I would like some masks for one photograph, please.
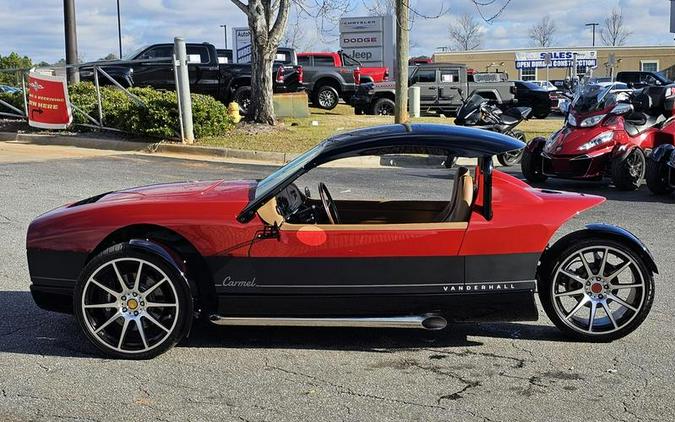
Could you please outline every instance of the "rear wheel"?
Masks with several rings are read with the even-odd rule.
[[[673,191],[673,189],[669,184],[669,167],[663,162],[659,162],[649,159],[647,163],[645,178],[648,187],[651,192],[657,195],[661,195],[669,193]]]
[[[544,182],[547,178],[542,171],[542,160],[541,153],[528,151],[526,147],[523,151],[521,162],[521,169],[524,176],[529,182],[536,183]]]
[[[497,155],[498,162],[503,166],[512,166],[517,164],[521,162],[523,156],[524,148],[521,149],[504,153]],[[524,133],[520,131],[516,131],[507,134],[521,141],[526,143],[526,138]]]
[[[642,150],[638,148],[634,148],[626,157],[617,157],[612,161],[611,170],[612,180],[617,189],[626,191],[635,190],[639,188],[641,182],[645,175],[646,160],[645,155]]]
[[[654,283],[652,275],[639,255],[622,243],[609,239],[591,238],[579,242],[575,242],[563,249],[559,255],[551,257],[552,262],[546,264],[543,271],[550,269],[539,281],[539,295],[543,306],[548,316],[557,327],[566,334],[587,341],[609,341],[620,338],[632,332],[644,321],[652,306],[654,295]]]
[[[391,99],[385,98],[380,98],[374,103],[373,108],[373,115],[394,115],[395,103]]]
[[[329,85],[323,85],[317,89],[314,95],[314,104],[320,108],[326,110],[330,110],[334,109],[337,105],[339,101],[339,94],[337,90],[333,87]]]
[[[92,344],[108,356],[127,359],[145,359],[152,358],[168,350],[180,341],[188,333],[192,320],[192,299],[188,285],[177,270],[157,255],[135,249],[126,244],[119,244],[107,249],[90,261],[77,283],[74,296],[75,315],[83,331]]]

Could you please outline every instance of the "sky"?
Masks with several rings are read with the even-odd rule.
[[[481,22],[483,37],[482,49],[506,49],[532,46],[528,36],[528,28],[546,15],[550,16],[558,28],[553,45],[563,47],[591,45],[591,30],[583,25],[590,22],[602,23],[613,7],[620,7],[623,11],[625,22],[632,34],[626,45],[675,45],[673,34],[669,33],[669,0],[560,0],[556,2],[537,0],[511,0],[499,17],[490,23]],[[211,42],[221,49],[224,44],[222,23],[229,27],[246,26],[245,15],[228,0],[120,0],[123,38],[123,50],[125,54],[144,45],[159,42],[171,42],[174,36],[183,36],[190,42]],[[34,62],[54,62],[64,57],[63,0],[44,0],[34,1],[0,0],[0,55],[6,55],[13,51],[31,57]],[[116,0],[75,0],[79,55],[86,61],[92,61],[118,51]],[[435,19],[427,19],[417,16],[411,30],[411,55],[431,55],[438,47],[451,45],[447,28],[459,16],[468,12],[480,19],[479,13],[471,0],[412,0],[412,7],[422,16],[436,16],[442,8],[448,12]],[[335,15],[320,23],[312,17],[295,15],[290,18],[290,28],[303,28],[302,45],[308,49],[322,51],[338,48]],[[345,16],[361,16],[369,14],[364,5],[370,4],[370,0],[351,0],[351,11]],[[507,0],[495,0],[495,4],[480,9],[485,16],[492,16]]]

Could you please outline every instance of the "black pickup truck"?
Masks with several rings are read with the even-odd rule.
[[[219,63],[217,49],[210,43],[187,43],[186,47],[191,92],[209,95],[227,104],[232,101],[239,103],[241,113],[246,115],[250,101],[251,64]],[[174,68],[171,61],[173,56],[173,44],[167,43],[143,47],[128,55],[121,60],[92,63],[91,66],[83,66],[80,70],[81,80],[94,81],[93,65],[97,65],[124,87],[139,86],[148,86],[158,89],[175,90]],[[273,66],[274,86],[274,93],[300,91],[304,89],[302,67],[275,62]],[[99,83],[104,84],[111,84],[107,78],[99,74]]]

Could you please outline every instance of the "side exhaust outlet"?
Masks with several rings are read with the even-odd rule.
[[[347,327],[398,328],[434,330],[443,330],[447,325],[446,319],[439,315],[435,314],[426,314],[424,315],[390,316],[380,317],[327,317],[323,318],[303,317],[239,317],[211,315],[209,319],[213,324],[225,326],[293,326],[320,327]]]

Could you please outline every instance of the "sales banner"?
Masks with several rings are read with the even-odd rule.
[[[567,68],[572,67],[576,56],[577,66],[589,67],[593,68],[597,66],[597,51],[593,50],[552,50],[548,51],[537,51],[515,52],[516,69],[529,68],[543,68],[547,67],[556,68]]]
[[[28,79],[28,121],[30,126],[39,128],[52,129],[63,129],[69,126],[72,121],[72,112],[68,96],[67,84],[65,77],[51,76],[30,72]]]

